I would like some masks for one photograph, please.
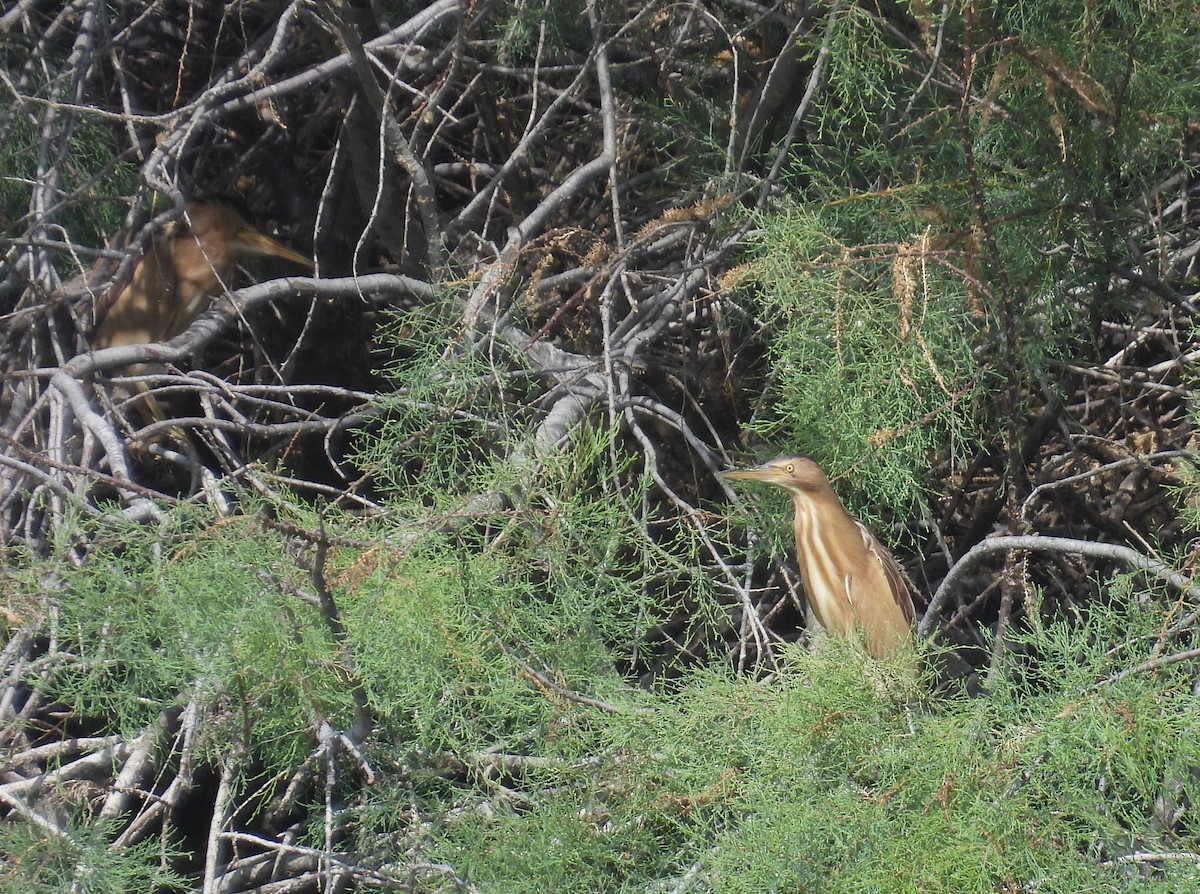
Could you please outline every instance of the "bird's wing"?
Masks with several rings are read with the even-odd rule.
[[[103,287],[95,301],[93,312],[93,328],[98,329],[117,301],[133,281],[137,267],[144,262],[144,252],[140,252],[130,263],[125,264],[124,271],[117,277],[124,259],[112,258],[101,258],[92,267],[88,274],[88,284],[91,289]],[[109,241],[108,247],[115,249],[130,249],[134,244],[141,229],[135,228],[121,231]]]
[[[910,592],[899,565],[893,556],[861,522],[856,522],[866,549],[875,558],[883,572],[892,595],[904,618],[906,624],[911,626],[915,617],[915,611]]]
[[[117,259],[107,258],[100,259],[90,270],[87,278],[89,289],[102,288],[95,301],[93,312],[93,325],[96,329],[102,324],[118,298],[133,279],[134,270],[143,258],[138,257],[128,264],[120,277],[113,279],[114,274],[118,271],[121,262]]]
[[[95,301],[93,312],[93,332],[98,328],[134,279],[138,266],[144,263],[146,249],[156,250],[168,244],[170,240],[188,232],[186,222],[182,220],[172,220],[151,236],[146,246],[125,268],[119,277],[114,278],[120,269],[124,259],[112,258],[100,258],[88,272],[87,281],[90,290],[103,287]],[[143,213],[132,228],[122,230],[108,241],[108,247],[115,249],[131,249],[145,228],[152,223],[152,218]]]

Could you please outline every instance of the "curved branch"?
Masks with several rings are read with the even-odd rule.
[[[366,302],[368,294],[415,295],[430,301],[436,294],[433,286],[421,280],[399,274],[377,273],[339,279],[320,279],[304,277],[290,277],[267,281],[228,293],[224,300],[218,299],[213,308],[201,316],[183,333],[167,342],[116,346],[78,355],[62,368],[71,376],[81,377],[91,372],[143,363],[176,363],[191,356],[249,310],[270,300],[293,298],[322,298],[329,299],[358,298]]]
[[[1067,538],[1032,535],[1005,535],[987,539],[977,544],[953,565],[935,593],[918,627],[918,635],[926,636],[936,621],[954,586],[967,571],[985,557],[994,553],[1021,550],[1033,552],[1054,552],[1117,560],[1157,577],[1183,592],[1192,600],[1200,601],[1200,586],[1196,586],[1188,577],[1173,570],[1164,564],[1123,545],[1091,542]]]

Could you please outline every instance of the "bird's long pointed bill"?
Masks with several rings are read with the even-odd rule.
[[[312,260],[288,248],[275,240],[256,231],[246,231],[239,234],[239,239],[250,253],[262,256],[275,257],[290,261],[311,270],[314,266]]]
[[[768,467],[762,466],[740,469],[727,470],[717,473],[722,477],[729,480],[752,480],[756,481],[765,479],[769,476],[771,471]]]

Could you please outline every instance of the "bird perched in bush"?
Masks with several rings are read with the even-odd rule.
[[[163,342],[183,332],[225,287],[224,283],[240,260],[253,256],[278,257],[312,269],[310,260],[254,229],[234,206],[225,200],[189,201],[181,218],[167,227],[132,265],[129,275],[113,285],[99,298],[95,311],[95,328],[90,341],[93,349],[121,345]]]
[[[721,472],[726,479],[758,481],[782,488],[791,495],[794,509],[797,560],[810,606],[818,622],[830,632],[861,643],[874,658],[884,657],[911,647],[914,610],[911,595],[895,559],[870,532],[845,509],[820,466],[805,456],[785,456],[753,468]]]
[[[111,285],[97,301],[94,315],[96,323],[90,341],[93,351],[114,346],[164,342],[182,333],[210,305],[212,298],[221,293],[235,265],[244,258],[255,256],[277,257],[312,269],[312,261],[254,229],[229,201],[216,199],[186,203],[182,218],[171,223],[132,264],[127,275]],[[143,383],[137,389],[143,393],[137,402],[140,413],[150,421],[165,419],[165,413]],[[147,367],[141,363],[130,368],[132,374],[146,373]]]

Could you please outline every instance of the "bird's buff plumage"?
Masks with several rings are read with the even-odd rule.
[[[312,269],[313,262],[254,229],[230,203],[220,200],[188,202],[181,219],[170,224],[133,263],[126,276],[111,284],[95,302],[95,327],[90,340],[93,351],[116,346],[164,342],[182,333],[226,287],[226,281],[239,261],[250,256],[277,257]],[[163,420],[164,412],[144,384],[140,385],[139,411],[148,421]],[[102,278],[106,269],[111,271],[111,262],[103,262],[91,274],[92,281]],[[152,368],[142,363],[128,368],[131,375],[143,374]]]
[[[113,284],[97,303],[95,315],[97,324],[91,339],[92,349],[166,341],[183,332],[221,290],[237,262],[249,256],[272,256],[311,268],[313,262],[254,229],[232,205],[220,200],[189,202],[182,218],[153,240],[143,256],[136,260],[127,279]]]
[[[757,467],[720,473],[727,479],[759,481],[781,487],[791,495],[794,509],[797,560],[810,605],[819,623],[830,632],[861,643],[873,657],[882,657],[910,648],[914,609],[909,589],[894,558],[867,529],[847,512],[821,468],[807,457],[791,456],[776,459]]]

